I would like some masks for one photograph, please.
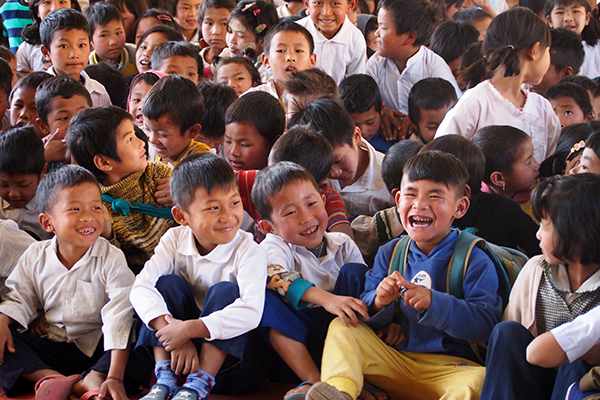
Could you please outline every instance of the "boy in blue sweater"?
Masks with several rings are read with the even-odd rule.
[[[478,399],[485,374],[485,368],[479,364],[469,341],[486,342],[494,326],[501,318],[501,299],[498,294],[498,280],[493,263],[481,249],[475,247],[470,256],[463,283],[464,299],[459,299],[447,293],[447,269],[459,233],[451,229],[454,220],[463,216],[470,203],[465,191],[468,174],[466,167],[453,156],[437,151],[428,151],[415,156],[405,165],[400,190],[395,197],[402,223],[411,239],[404,268],[404,277],[397,271],[388,273],[398,239],[392,241],[381,248],[376,257],[373,269],[367,272],[365,290],[360,298],[368,305],[370,318],[356,328],[349,328],[338,319],[331,323],[325,344],[321,374],[322,382],[314,385],[307,394],[307,400],[341,400],[356,399],[363,384],[363,377],[384,390],[394,399]]]

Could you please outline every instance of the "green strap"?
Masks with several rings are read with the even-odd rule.
[[[481,247],[485,245],[485,240],[474,235],[468,232],[460,231],[457,239],[453,253],[449,263],[447,281],[447,292],[460,299],[464,299],[464,291],[463,284],[467,269],[470,256],[473,249],[476,245]]]
[[[395,271],[399,271],[402,276],[404,276],[405,267],[407,262],[408,249],[411,242],[412,241],[408,235],[407,235],[400,239],[397,243],[394,249],[391,259],[388,272],[388,276],[392,274]]]
[[[129,202],[123,199],[116,199],[106,194],[102,194],[102,200],[107,203],[109,203],[115,212],[123,216],[129,216],[132,211],[160,218],[174,220],[173,216],[171,212],[171,208],[163,207],[158,207],[150,204],[135,202]]]

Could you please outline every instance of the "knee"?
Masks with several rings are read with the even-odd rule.
[[[239,287],[235,282],[223,281],[215,284],[208,289],[204,302],[204,308],[210,307],[214,310],[221,309],[232,303],[239,298]]]
[[[170,292],[178,292],[180,293],[188,290],[188,286],[184,279],[177,275],[166,275],[159,278],[155,286],[158,291],[163,295],[164,295]]]
[[[348,263],[343,265],[340,271],[339,275],[364,277],[368,269],[366,265],[358,263]]]

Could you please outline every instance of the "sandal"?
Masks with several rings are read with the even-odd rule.
[[[308,400],[347,400],[347,397],[343,394],[336,388],[330,385],[325,382],[319,382],[314,384],[308,392],[306,398]]]
[[[99,396],[100,392],[99,390],[92,390],[85,392],[80,398],[80,400],[88,400],[93,397],[95,396]]]
[[[306,397],[306,393],[294,393],[284,398],[283,400],[292,400],[296,399],[298,400],[307,398]],[[313,383],[306,381],[304,382],[303,382],[293,389],[291,390],[296,390],[301,388],[305,386],[311,386],[314,384]]]
[[[80,376],[76,375],[67,376],[55,374],[46,376],[37,381],[35,385],[35,400],[69,400],[72,389],[73,386]]]

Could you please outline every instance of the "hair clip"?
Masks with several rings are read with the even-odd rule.
[[[261,24],[260,24],[255,28],[255,32],[258,34],[261,34],[267,27],[267,25],[263,23]]]
[[[512,48],[510,49],[515,50],[514,46],[512,45],[508,45],[507,47]]]
[[[581,141],[577,143],[571,148],[570,153],[571,154],[579,151],[585,148],[586,144],[587,143],[583,140],[581,140]]]
[[[169,15],[159,14],[161,15],[157,15],[156,18],[161,21],[166,21],[173,22],[173,20]]]
[[[258,8],[254,10],[253,13],[255,16],[258,16],[261,12],[262,11]]]
[[[254,2],[250,3],[243,7],[241,11],[244,12],[245,12],[249,9],[256,5],[256,4],[257,3]]]

